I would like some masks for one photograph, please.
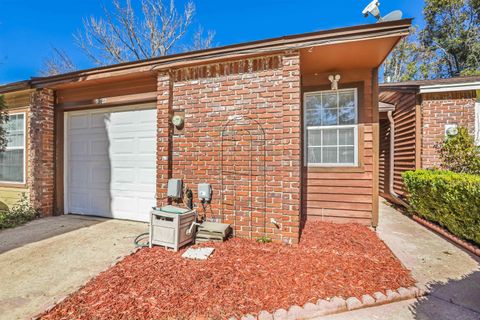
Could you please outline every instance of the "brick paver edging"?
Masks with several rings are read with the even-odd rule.
[[[360,299],[353,297],[345,299],[341,297],[334,297],[330,299],[319,299],[316,304],[312,303],[306,303],[303,307],[295,305],[290,307],[288,310],[283,309],[279,309],[272,313],[266,311],[262,311],[256,316],[249,314],[242,317],[241,320],[288,320],[313,319],[317,317],[370,307],[377,306],[398,301],[421,297],[427,293],[426,291],[417,286],[406,288],[402,287],[395,290],[387,290],[385,294],[377,292],[372,295],[363,295]],[[236,320],[237,318],[233,317],[228,320]]]
[[[480,248],[479,248],[468,242],[459,238],[440,226],[434,223],[424,219],[416,215],[412,215],[412,219],[427,228],[454,242],[455,243],[466,250],[480,257]]]

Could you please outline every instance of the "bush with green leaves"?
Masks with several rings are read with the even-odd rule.
[[[441,167],[444,169],[459,173],[480,174],[480,148],[476,145],[473,137],[468,132],[467,128],[459,127],[458,130],[458,134],[449,136],[445,140],[445,141],[437,146],[441,161]]]
[[[403,172],[403,177],[408,194],[409,202],[411,206],[411,210],[423,218],[436,223],[445,228],[453,234],[459,237],[473,242],[480,246],[480,176],[441,170],[419,170]]]
[[[4,211],[0,211],[0,230],[3,229],[15,227],[25,223],[34,219],[38,217],[37,211],[31,206],[25,193],[23,193],[21,199],[14,205],[9,209]]]
[[[271,243],[272,241],[272,239],[266,236],[261,236],[263,237],[260,237],[256,239],[258,243],[267,244],[267,243]]]

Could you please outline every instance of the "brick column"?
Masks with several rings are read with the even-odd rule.
[[[47,89],[40,89],[32,94],[31,105],[29,111],[29,129],[28,134],[29,138],[28,155],[28,183],[30,194],[30,203],[39,211],[42,216],[48,216],[53,215],[54,199],[55,168],[54,161],[55,152],[54,129],[54,94],[53,90]]]
[[[166,196],[166,192],[168,180],[172,175],[172,141],[173,127],[170,120],[172,113],[172,101],[173,83],[171,73],[159,73],[157,80],[157,182],[156,180],[157,189],[156,193],[157,199],[157,207],[167,202]]]
[[[300,231],[301,196],[301,125],[300,72],[300,60],[298,52],[287,53],[282,59],[283,71],[283,134],[282,138],[283,144],[283,154],[281,170],[282,174],[282,192],[283,214],[282,223],[283,227],[282,234],[282,241],[288,243],[298,243]]]

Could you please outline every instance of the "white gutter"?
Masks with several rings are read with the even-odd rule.
[[[395,125],[393,117],[393,111],[388,111],[387,114],[390,124],[390,159],[389,178],[389,192],[392,197],[399,203],[405,207],[408,208],[409,206],[406,202],[401,199],[399,195],[395,192],[394,187],[394,153],[395,131]]]
[[[395,105],[387,103],[381,102],[380,100],[379,105],[379,112],[384,112],[395,111]]]
[[[476,82],[450,84],[428,85],[420,86],[419,90],[420,89],[419,93],[432,93],[445,92],[460,91],[464,91],[479,90],[480,88],[480,82],[478,81]]]

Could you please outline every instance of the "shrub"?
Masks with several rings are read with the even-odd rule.
[[[271,243],[272,241],[272,239],[266,236],[262,236],[262,237],[256,239],[258,243],[262,243],[264,244]]]
[[[439,170],[419,170],[403,172],[403,178],[409,195],[408,197],[413,211],[423,218],[437,223],[459,237],[473,242],[480,246],[480,176]]]
[[[14,205],[8,210],[0,211],[0,230],[3,229],[15,227],[25,223],[34,219],[38,216],[37,211],[31,206],[25,193],[23,193],[21,199]]]
[[[480,174],[480,148],[476,145],[473,137],[469,134],[467,129],[463,127],[458,127],[458,134],[447,137],[445,141],[437,146],[442,164],[441,165],[443,169],[461,173]]]

